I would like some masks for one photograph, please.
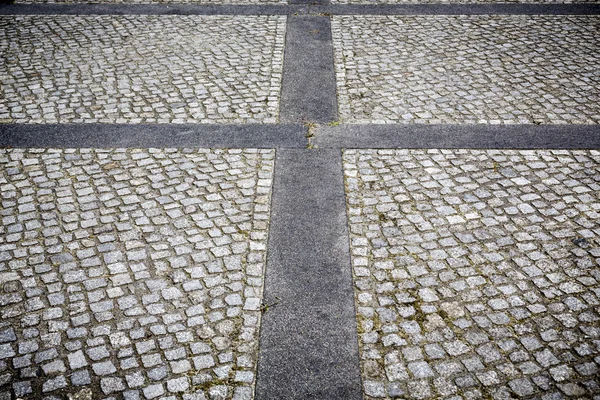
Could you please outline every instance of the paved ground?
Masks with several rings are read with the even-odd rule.
[[[146,398],[207,388],[208,393],[244,399],[252,397],[262,294],[274,152],[266,150],[141,150],[137,149],[69,150],[50,149],[46,150],[2,150],[3,264],[8,266],[0,276],[5,291],[2,295],[2,359],[11,361],[13,374],[7,375],[17,396],[39,393],[71,393],[91,384],[107,395],[117,392],[134,399],[142,393]]]
[[[597,124],[600,120],[599,78],[595,66],[600,63],[596,33],[600,28],[598,19],[594,16],[548,16],[479,15],[475,16],[337,16],[333,18],[333,28],[340,120],[350,123],[423,123],[468,124],[478,123],[503,124],[535,123],[542,124]]]
[[[514,397],[541,396],[548,399],[596,394],[600,384],[597,347],[600,336],[598,306],[600,242],[600,151],[365,150],[345,150],[344,169],[348,191],[348,216],[365,393],[370,397],[403,397],[421,399],[436,397],[509,399]]]
[[[0,119],[5,122],[28,123],[239,123],[277,122],[285,30],[285,17],[251,16],[96,16],[7,16],[0,18],[0,31],[4,37],[15,39],[1,42],[0,49],[5,61],[0,68],[5,96],[0,102]]]
[[[0,399],[440,399],[600,399],[600,148],[599,7],[594,0],[569,5],[546,1],[520,5],[462,0],[414,7],[407,2],[335,1],[293,2],[244,1],[178,1],[98,1],[93,4],[0,4]]]

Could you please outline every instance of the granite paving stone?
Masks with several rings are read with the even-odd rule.
[[[600,399],[600,380],[597,372],[600,359],[600,150],[345,150],[343,156],[363,385],[367,399],[392,398],[429,399],[434,398],[555,399],[572,398]]]
[[[282,16],[234,16],[78,15],[23,15],[0,17],[0,122],[11,123],[274,123],[278,121],[286,18]]]
[[[595,68],[600,62],[600,48],[596,33],[600,28],[599,16],[503,15],[433,15],[429,16],[333,16],[332,27],[340,120],[347,123],[493,124],[596,124],[600,122],[600,80]]]
[[[93,393],[93,399],[126,398],[150,399],[159,397],[213,399],[240,393],[241,398],[251,399],[255,381],[272,176],[275,150],[133,149],[1,149],[0,154],[0,273],[4,281],[0,298],[0,393],[37,399],[82,398],[81,392]],[[221,253],[212,252],[218,242]]]

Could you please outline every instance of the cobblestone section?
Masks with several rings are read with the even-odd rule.
[[[536,16],[463,15],[459,16],[335,16],[332,23],[340,117],[346,123],[405,123],[504,124],[535,123],[560,124],[596,124],[600,122],[600,78],[595,68],[600,62],[600,45],[596,34],[600,29],[600,18],[596,16]]]
[[[0,398],[71,399],[252,399],[254,386],[274,151],[270,150],[47,150],[0,150],[0,185],[2,202],[0,240]]]
[[[101,16],[0,16],[0,122],[41,123],[276,123],[278,118],[286,16],[125,16],[105,15]]]
[[[500,399],[531,398],[547,400],[569,398],[600,399],[600,268],[600,151],[469,151],[347,150],[344,157],[352,256],[364,387],[367,398],[456,399]]]

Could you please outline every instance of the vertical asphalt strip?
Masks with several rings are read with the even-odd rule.
[[[282,90],[280,104],[280,123],[326,123],[337,120],[337,103],[331,25],[329,17],[315,16],[301,16],[289,15],[287,21]]]
[[[306,149],[281,149],[277,151],[265,286],[265,305],[262,321],[256,393],[256,399],[302,399],[353,400],[362,398],[358,350],[343,179],[341,151],[337,149],[310,150]]]

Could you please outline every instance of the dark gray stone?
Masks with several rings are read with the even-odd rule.
[[[530,15],[548,14],[553,15],[579,15],[600,14],[600,4],[504,4],[500,3],[476,4],[377,4],[370,5],[350,4],[329,4],[329,0],[288,0],[289,5],[270,4],[266,5],[226,5],[176,4],[170,3],[167,8],[162,4],[4,4],[0,9],[0,15],[29,14],[59,14],[88,15],[92,14],[155,15],[321,15],[325,14],[340,15],[468,15],[495,14]]]
[[[359,125],[319,126],[312,141],[315,146],[321,148],[363,148],[382,149],[386,148],[431,149],[453,149],[457,148],[474,149],[592,149],[600,147],[600,130],[597,125],[415,125],[376,124],[372,125]]]
[[[284,123],[329,122],[337,120],[337,107],[336,88],[330,20],[326,17],[300,16],[290,16],[287,23],[283,78],[283,84],[280,105],[280,120]]]
[[[8,146],[16,148],[65,147],[73,148],[82,147],[100,148],[113,147],[134,147],[139,148],[160,147],[237,148],[268,148],[291,147],[306,147],[306,128],[301,125],[281,125],[267,124],[237,125],[137,124],[30,124],[0,124],[0,146]]]
[[[287,149],[278,151],[272,201],[272,210],[265,285],[265,300],[266,304],[279,303],[266,311],[262,321],[256,393],[257,399],[358,399],[362,397],[349,249],[341,159],[339,150],[301,150]]]

